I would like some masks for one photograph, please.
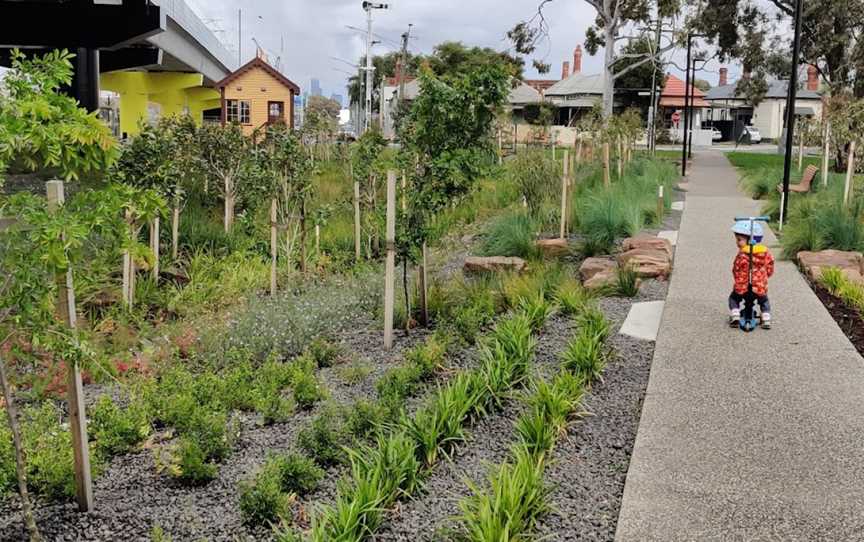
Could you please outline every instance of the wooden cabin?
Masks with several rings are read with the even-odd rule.
[[[255,58],[216,84],[221,96],[221,120],[223,124],[234,122],[239,124],[246,135],[250,135],[258,128],[267,124],[281,122],[293,128],[294,110],[294,97],[299,94],[300,88],[272,66],[260,55]]]

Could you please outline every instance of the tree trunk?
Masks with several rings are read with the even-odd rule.
[[[41,542],[42,538],[35,520],[27,486],[26,457],[17,422],[17,412],[11,387],[5,372],[5,362],[0,357],[0,383],[6,402],[6,410],[15,452],[16,470],[24,520],[31,542]]]
[[[151,276],[158,284],[160,264],[160,244],[159,240],[160,234],[160,217],[156,216],[150,224],[150,236],[151,250],[153,253],[154,261],[151,270]]]
[[[615,45],[615,30],[608,22],[604,28],[604,39],[605,43],[604,52],[604,65],[603,74],[604,78],[603,99],[603,113],[604,119],[608,119],[612,116],[614,107],[614,87],[615,81],[613,75],[612,67],[614,59]]]
[[[428,303],[427,296],[428,288],[427,271],[428,267],[427,260],[427,247],[425,241],[421,244],[421,264],[418,270],[418,284],[420,295],[420,317],[424,326],[429,326]]]

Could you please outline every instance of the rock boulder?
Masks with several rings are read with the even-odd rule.
[[[670,275],[672,267],[672,259],[669,253],[665,249],[645,248],[634,248],[623,253],[618,256],[618,264],[623,267],[629,267],[635,270],[638,276],[642,278],[658,278],[665,279]]]
[[[805,274],[812,280],[818,280],[821,276],[824,269],[833,267],[840,269],[849,280],[864,285],[864,255],[859,252],[841,251],[832,249],[817,252],[803,251],[798,253],[797,258],[799,265]]]
[[[584,287],[591,290],[613,285],[617,282],[617,275],[618,265],[615,260],[607,258],[590,257],[584,260],[580,267],[579,271]]]
[[[535,242],[538,247],[545,258],[556,258],[568,255],[571,251],[568,241],[566,239],[555,238],[551,239],[541,239]]]
[[[621,249],[625,252],[636,249],[651,249],[664,251],[670,260],[673,258],[673,248],[671,243],[668,239],[644,234],[640,234],[636,236],[624,239]]]
[[[467,272],[485,272],[506,271],[521,272],[526,266],[526,262],[522,258],[514,257],[502,257],[498,256],[488,257],[469,256],[465,260],[463,268]]]

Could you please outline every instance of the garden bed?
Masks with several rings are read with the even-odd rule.
[[[840,328],[846,335],[861,355],[864,356],[864,318],[860,312],[855,308],[848,305],[844,301],[828,292],[824,287],[817,283],[810,281],[811,287]]]

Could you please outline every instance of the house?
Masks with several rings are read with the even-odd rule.
[[[684,128],[683,123],[685,118],[684,109],[686,83],[679,78],[671,74],[667,74],[659,101],[658,115],[663,127],[669,130],[675,140],[679,141]],[[705,111],[710,105],[705,99],[706,93],[691,84],[690,89],[692,104],[694,139],[694,146],[711,146],[711,133],[708,129],[706,134],[701,132],[702,121],[705,115]]]
[[[400,99],[399,96],[400,84],[397,77],[383,79],[381,88],[382,104],[379,122],[382,129],[382,135],[389,140],[395,138],[395,123]],[[404,98],[406,102],[410,103],[418,96],[420,91],[419,80],[413,77],[406,76],[405,81],[405,94]]]
[[[299,87],[274,68],[261,55],[256,57],[220,81],[216,85],[221,97],[221,120],[223,124],[234,122],[239,123],[245,135],[250,135],[256,129],[264,125],[279,122],[294,128],[294,99],[300,92]]]
[[[788,80],[768,80],[768,90],[761,102],[755,107],[747,101],[745,96],[737,92],[737,83],[727,83],[728,71],[725,67],[720,69],[719,85],[708,92],[705,99],[710,105],[708,120],[722,131],[725,139],[737,139],[745,125],[752,125],[757,128],[763,139],[779,140],[784,132],[786,115],[786,104],[788,96]],[[808,65],[805,81],[796,93],[795,114],[800,117],[813,117],[820,118],[822,114],[822,97],[819,92],[819,81],[817,68]]]
[[[605,86],[603,74],[582,74],[582,51],[581,46],[577,46],[574,51],[573,64],[571,73],[569,62],[564,62],[562,68],[562,79],[546,89],[543,93],[545,99],[557,107],[558,111],[556,120],[554,124],[561,126],[573,126],[584,114],[592,109],[596,104],[601,103]]]

